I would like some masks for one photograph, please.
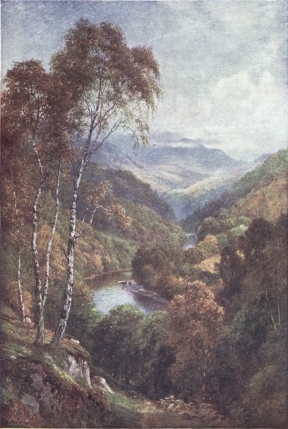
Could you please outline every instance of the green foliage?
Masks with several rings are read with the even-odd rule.
[[[200,396],[205,400],[207,385],[207,380],[206,376],[210,370],[213,362],[212,356],[222,328],[223,310],[216,302],[213,294],[203,282],[197,281],[187,285],[183,294],[175,296],[168,309],[168,327],[170,343],[175,347],[176,362],[173,366],[172,376],[175,383],[187,394],[193,396]]]
[[[284,405],[286,394],[286,387],[283,382],[283,372],[287,366],[286,352],[287,344],[286,332],[287,328],[287,314],[285,309],[287,304],[287,271],[286,267],[287,249],[287,216],[282,216],[274,225],[262,219],[255,219],[238,242],[238,249],[229,247],[223,249],[219,269],[225,288],[219,293],[217,298],[225,308],[227,330],[222,340],[223,347],[226,351],[229,364],[224,366],[219,348],[217,365],[219,373],[220,389],[224,396],[219,396],[219,404],[227,411],[227,400],[233,417],[237,419],[240,425],[264,426],[264,424],[285,426],[285,418]]]
[[[219,249],[218,242],[216,237],[212,235],[207,235],[203,240],[198,242],[196,248],[204,255],[203,259],[205,259],[218,254],[219,253]]]
[[[221,250],[228,245],[229,241],[227,234],[222,233],[217,235],[216,236],[218,242],[219,248]]]
[[[174,357],[173,350],[167,342],[167,330],[165,324],[165,314],[161,312],[155,312],[147,317],[134,307],[130,305],[123,305],[109,312],[93,330],[94,348],[92,355],[93,363],[102,367],[120,381],[125,389],[134,389],[152,398],[159,398],[171,392],[172,386],[171,376],[169,374],[169,369],[174,361]]]
[[[178,247],[163,245],[162,246],[145,245],[138,248],[132,263],[133,276],[139,284],[143,284],[148,289],[155,291],[166,298],[171,299],[175,294],[179,292],[179,286],[175,278],[179,276],[183,269],[182,260],[183,262],[183,251]]]
[[[135,329],[136,330],[143,315],[137,308],[127,304],[115,308],[97,325],[93,332],[94,342],[94,349],[93,356],[94,362],[109,371],[112,375],[114,377],[125,384],[130,384],[130,380],[132,376],[131,369],[131,361],[133,358],[133,350],[132,346]],[[127,358],[127,354],[129,354],[129,358]]]
[[[182,225],[185,231],[194,231],[200,224],[200,239],[210,233],[214,234],[226,233],[230,229],[242,225],[249,226],[252,219],[259,217],[264,217],[269,220],[276,221],[281,214],[286,211],[287,204],[285,187],[287,171],[287,150],[280,150],[279,152],[271,156],[262,164],[252,171],[248,173],[237,182],[218,199],[208,203],[202,208],[197,210],[186,218],[182,223]]]
[[[204,254],[196,245],[196,247],[188,249],[184,251],[184,261],[188,263],[190,265],[194,265],[200,263],[204,258]]]

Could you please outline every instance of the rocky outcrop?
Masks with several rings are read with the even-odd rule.
[[[100,376],[94,376],[93,379],[93,384],[95,385],[102,391],[106,394],[109,393],[109,394],[113,394],[114,393],[112,389],[110,387],[105,379],[106,378],[104,378]]]
[[[10,361],[3,369],[2,385],[5,392],[13,392],[10,399],[6,397],[2,409],[2,418],[1,427],[98,427],[109,426],[110,408],[100,389],[95,387],[91,389],[90,372],[87,361],[74,358],[73,356],[68,356],[67,372],[70,371],[70,376],[52,362],[48,364],[41,360],[19,357]]]
[[[64,369],[67,374],[76,380],[81,381],[81,380],[85,382],[91,388],[90,369],[89,365],[87,361],[87,360],[84,359],[80,357],[81,358],[76,358],[75,356],[69,355],[67,364],[65,365],[65,369]]]

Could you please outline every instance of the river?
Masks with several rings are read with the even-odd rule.
[[[123,304],[131,304],[137,306],[143,313],[148,314],[158,310],[164,310],[168,304],[168,300],[160,297],[156,294],[150,293],[134,282],[131,278],[131,272],[126,272],[119,274],[106,276],[102,279],[97,281],[97,289],[95,289],[93,297],[95,307],[104,314],[108,314],[112,309]],[[132,282],[124,286],[118,283],[120,281]]]
[[[137,306],[143,313],[148,314],[158,310],[165,310],[169,302],[169,301],[158,296],[157,294],[146,291],[140,286],[135,283],[131,278],[131,272],[125,272],[115,275],[108,275],[99,280],[97,278],[97,287],[94,292],[93,299],[96,308],[104,314],[108,314],[110,310],[123,304],[131,304]],[[194,232],[187,234],[187,241],[182,248],[184,250],[195,247],[197,240],[197,236]],[[118,282],[121,281],[131,282],[131,285],[124,286]]]
[[[197,242],[198,238],[196,233],[187,233],[187,240],[182,249],[185,250],[195,247]]]

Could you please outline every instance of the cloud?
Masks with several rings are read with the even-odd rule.
[[[262,150],[263,141],[270,145],[272,151],[285,145],[287,140],[287,101],[285,83],[287,77],[286,54],[287,45],[286,40],[286,1],[251,0],[159,1],[21,1],[2,2],[2,25],[3,75],[13,62],[32,58],[43,59],[48,66],[50,56],[61,46],[61,37],[80,17],[87,18],[96,23],[107,20],[120,25],[130,45],[150,45],[160,64],[165,95],[157,116],[151,125],[151,130],[178,132],[184,137],[218,139],[222,148],[239,153],[245,145],[253,151]]]

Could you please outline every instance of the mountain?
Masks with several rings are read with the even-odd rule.
[[[208,201],[219,196],[248,171],[252,169],[253,165],[234,160],[222,150],[208,147],[208,145],[216,145],[216,141],[193,140],[186,138],[173,140],[173,135],[164,135],[153,137],[159,140],[152,140],[151,145],[147,147],[135,148],[129,135],[119,136],[102,146],[93,157],[93,161],[107,168],[131,171],[140,180],[149,184],[152,190],[156,192],[171,205],[175,212],[177,219],[183,219],[196,208],[201,207]]]
[[[273,153],[265,153],[263,154],[255,160],[255,163],[261,163],[267,160],[272,154]]]
[[[274,221],[278,219],[280,215],[287,212],[287,164],[288,150],[281,150],[277,153],[272,155],[264,162],[248,173],[235,183],[219,198],[206,204],[202,209],[198,209],[195,213],[187,217],[182,224],[185,230],[189,231],[195,229],[202,220],[209,217],[220,217],[225,215],[225,218],[246,217],[249,219],[253,219],[257,217],[262,217],[267,220]]]
[[[117,170],[110,168],[103,168],[100,164],[91,163],[88,167],[85,177],[87,178],[91,177],[91,183],[98,184],[104,181],[109,183],[110,188],[115,197],[124,199],[145,206],[156,213],[164,219],[171,221],[175,219],[175,215],[169,204],[154,191],[152,190],[150,185],[137,178],[134,174],[127,170]]]
[[[185,138],[175,142],[170,142],[166,144],[154,142],[149,146],[144,148],[134,148],[127,136],[118,141],[106,143],[97,152],[93,160],[98,163],[106,167],[111,168],[130,169],[131,172],[134,168],[142,170],[149,172],[154,179],[156,183],[159,181],[159,186],[165,186],[165,180],[160,180],[161,173],[167,176],[167,185],[170,189],[169,181],[177,187],[182,186],[186,186],[191,184],[187,177],[187,172],[194,173],[195,176],[202,178],[209,176],[212,172],[221,168],[229,168],[237,166],[242,163],[237,162],[220,149],[208,148],[198,140],[192,140]],[[143,177],[143,171],[137,171],[136,177]]]

